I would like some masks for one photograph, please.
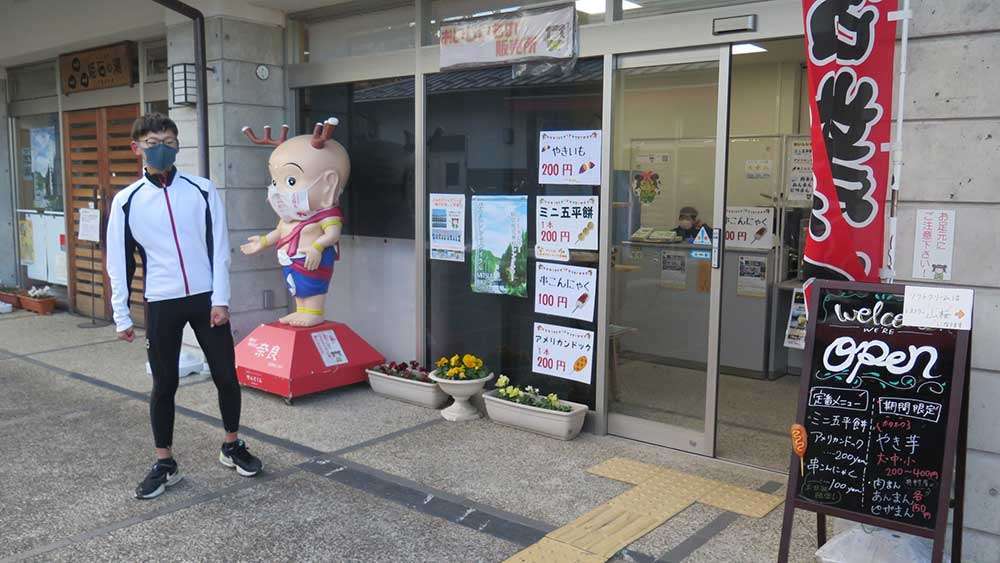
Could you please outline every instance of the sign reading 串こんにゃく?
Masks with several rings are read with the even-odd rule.
[[[564,247],[574,250],[598,250],[598,232],[599,196],[538,196],[536,203],[536,244],[552,247]]]
[[[530,10],[516,10],[501,14],[442,23],[440,30],[440,69],[444,70],[537,61],[550,61],[570,59],[576,56],[576,43],[575,6],[570,4]]]
[[[594,339],[594,332],[566,327],[535,322],[534,326],[533,341],[533,371],[540,374],[549,375],[588,384],[591,380],[591,375]]]
[[[540,131],[539,136],[539,184],[572,185],[582,185],[597,186],[601,184],[601,155],[602,139],[600,130],[576,130],[574,131]]]
[[[535,312],[592,322],[594,318],[594,297],[597,287],[597,269],[542,262],[536,262]]]
[[[725,243],[728,248],[740,248],[769,249],[773,246],[774,208],[770,207],[727,207],[725,221]]]
[[[59,61],[63,93],[66,94],[122,86],[131,86],[134,82],[133,66],[137,46],[132,42],[124,42],[114,45],[61,55]]]

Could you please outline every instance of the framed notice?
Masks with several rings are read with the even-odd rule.
[[[539,184],[580,185],[599,186],[601,182],[601,150],[602,134],[600,130],[577,130],[573,131],[540,131],[539,136]]]
[[[589,384],[591,380],[594,339],[594,332],[535,322],[534,326],[533,343],[533,372]]]
[[[970,331],[907,325],[904,318],[909,296],[904,286],[816,280],[812,289],[797,422],[804,426],[805,446],[801,461],[792,457],[782,535],[782,553],[787,547],[795,507],[928,538],[935,538],[935,553],[942,549],[948,522],[953,474],[955,478],[956,520],[960,522],[964,492],[966,393]]]
[[[599,196],[538,196],[536,203],[536,241],[538,245],[576,250],[598,250],[598,230]]]
[[[465,194],[430,194],[430,259],[458,262],[465,262]]]
[[[594,298],[597,288],[597,269],[560,264],[552,264],[538,261],[536,265],[535,302],[535,312],[539,313],[575,319],[594,323]]]

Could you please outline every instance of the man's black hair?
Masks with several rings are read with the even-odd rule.
[[[164,114],[157,112],[153,112],[142,116],[134,121],[131,132],[131,137],[133,141],[137,141],[142,137],[150,133],[159,133],[167,131],[173,132],[175,136],[178,135],[178,128],[174,121]]]

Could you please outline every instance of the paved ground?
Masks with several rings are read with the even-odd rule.
[[[65,313],[45,318],[17,312],[0,320],[0,560],[276,560],[468,562],[502,561],[553,530],[627,490],[629,485],[585,473],[587,468],[614,456],[627,457],[765,491],[783,491],[784,476],[617,438],[587,435],[566,443],[533,436],[485,421],[451,425],[431,411],[377,397],[365,386],[356,386],[298,400],[291,408],[278,399],[250,390],[244,390],[243,435],[268,468],[264,476],[245,480],[218,464],[216,457],[221,434],[214,388],[205,375],[188,378],[179,390],[175,453],[187,478],[154,502],[132,500],[131,491],[151,462],[146,395],[151,384],[144,370],[144,345],[115,342],[110,328],[83,330],[76,326],[83,320]],[[697,503],[617,554],[616,561],[774,561],[780,529],[781,508],[758,520]],[[793,561],[812,561],[811,520],[801,513],[795,532]]]

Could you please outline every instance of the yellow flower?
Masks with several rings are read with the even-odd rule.
[[[475,367],[476,369],[480,369],[482,368],[484,364],[482,360],[477,358]]]
[[[436,367],[442,368],[447,366],[449,362],[447,358],[445,357],[441,357],[436,363]]]
[[[453,367],[447,371],[447,376],[450,377],[454,377],[457,375],[458,371],[459,368]]]
[[[508,386],[510,382],[509,378],[505,375],[501,375],[498,379],[496,384],[497,388],[503,388]]]
[[[466,368],[471,368],[469,369],[476,367],[476,363],[477,359],[471,354],[467,354],[462,358],[462,362]]]
[[[558,396],[554,393],[550,393],[546,398],[551,405],[557,405],[559,402]]]
[[[455,367],[459,366],[460,362],[460,357],[456,354],[451,358],[450,362],[451,366]]]
[[[456,368],[458,371],[458,377],[461,379],[466,379],[466,372],[464,368],[458,367],[460,368]]]

